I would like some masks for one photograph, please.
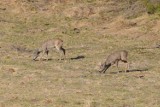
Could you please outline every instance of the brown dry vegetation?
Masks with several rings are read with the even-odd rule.
[[[0,107],[160,107],[160,82],[160,73],[159,69],[160,61],[160,50],[154,47],[160,43],[160,19],[158,11],[158,8],[154,14],[148,14],[144,0],[0,0]],[[110,67],[106,73],[107,74],[99,74],[95,69],[97,64],[103,60],[108,55],[112,52],[121,49],[129,50],[130,72],[124,73],[125,72],[116,73],[118,72],[115,66]],[[67,53],[67,60],[58,61],[59,55],[54,49],[50,54],[51,61],[32,61],[32,52],[43,42],[51,38],[58,38],[64,39],[64,47]],[[120,63],[120,68],[123,72],[124,67],[124,63]],[[154,4],[158,3],[158,0],[151,0]]]

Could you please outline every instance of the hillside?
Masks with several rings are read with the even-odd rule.
[[[160,107],[160,90],[159,92],[160,84],[160,73],[159,69],[160,61],[160,52],[159,48],[160,40],[160,4],[159,0],[76,0],[0,0],[0,107]],[[54,38],[61,38],[64,42],[64,47],[66,50],[66,60],[59,60],[59,53],[54,49],[49,53],[50,61],[45,61],[46,55],[43,61],[33,61],[32,59],[35,49],[39,48],[44,41]],[[114,66],[110,67],[105,74],[100,74],[96,69],[98,63],[104,61],[104,58],[114,51],[124,49],[129,52],[129,57],[130,69],[128,73],[123,72],[124,68],[124,63],[120,63],[119,70]]]

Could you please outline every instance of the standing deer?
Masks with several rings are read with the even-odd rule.
[[[102,73],[102,72],[105,73],[106,71],[111,65],[116,64],[116,65],[118,69],[118,65],[119,61],[121,61],[125,63],[126,63],[126,67],[125,72],[129,69],[129,66],[127,60],[128,52],[125,50],[120,50],[122,51],[117,51],[113,53],[112,53],[106,58],[105,62],[101,63],[100,62],[99,68],[99,72]]]
[[[62,58],[61,59],[63,53],[64,59],[65,57],[65,49],[61,46],[63,46],[63,40],[56,38],[58,39],[47,40],[49,41],[44,42],[40,48],[35,51],[33,58],[33,60],[36,60],[37,58],[40,54],[41,52],[44,56],[45,53],[47,56],[47,61],[48,59],[48,54],[50,49],[52,48],[56,48],[60,54],[60,61]]]

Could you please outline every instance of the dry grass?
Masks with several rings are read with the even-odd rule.
[[[159,93],[160,83],[160,74],[159,70],[160,58],[160,50],[155,48],[149,48],[155,43],[159,43],[160,41],[159,34],[160,30],[158,25],[160,17],[144,15],[135,19],[125,19],[125,16],[115,16],[116,18],[109,22],[102,18],[96,12],[94,16],[89,16],[80,18],[74,17],[69,18],[64,15],[54,14],[50,11],[47,11],[50,13],[41,12],[29,13],[31,12],[20,14],[11,12],[8,10],[0,10],[0,14],[2,15],[0,25],[0,57],[0,107],[159,107],[160,91]],[[121,49],[129,50],[130,72],[124,73],[125,72],[116,73],[118,72],[115,66],[110,67],[106,74],[99,74],[95,69],[96,65],[112,52]],[[56,38],[58,37],[64,40],[64,48],[66,48],[67,56],[66,60],[58,61],[59,54],[53,50],[50,54],[51,61],[32,61],[32,51],[40,45],[44,41],[50,38]],[[55,9],[62,10],[66,8],[69,9],[73,7],[72,4],[68,4],[66,7],[61,4],[55,4],[60,7]],[[93,0],[93,4],[88,0],[88,4],[92,6],[101,6],[105,0],[101,2],[98,2]],[[121,62],[120,70],[124,70],[124,64]],[[15,46],[22,49],[22,52],[12,47]],[[86,0],[77,2],[80,3],[86,3]],[[81,6],[79,3],[77,7]],[[78,29],[78,32],[74,29]]]

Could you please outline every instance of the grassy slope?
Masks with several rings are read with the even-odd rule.
[[[160,85],[159,81],[160,79],[159,75],[160,53],[160,49],[143,49],[143,47],[150,47],[155,43],[159,42],[160,38],[158,37],[160,30],[158,26],[159,20],[156,16],[144,16],[133,19],[126,19],[119,15],[120,16],[115,15],[113,10],[107,17],[108,14],[104,13],[99,16],[96,13],[88,18],[84,17],[66,17],[59,13],[54,14],[52,11],[42,12],[37,12],[34,10],[23,13],[17,13],[18,10],[11,12],[12,7],[7,7],[9,4],[2,4],[0,12],[1,16],[0,29],[0,35],[1,37],[0,42],[1,50],[0,54],[1,58],[0,67],[0,106],[5,107],[82,107],[155,107],[159,107],[160,92],[159,91]],[[64,46],[67,51],[67,60],[63,61],[58,60],[59,56],[57,52],[52,52],[49,56],[53,59],[49,61],[31,61],[32,53],[22,52],[18,52],[12,48],[12,45],[21,46],[31,50],[33,50],[39,46],[39,44],[48,39],[58,37],[64,39]],[[116,67],[114,66],[109,69],[106,74],[99,74],[95,69],[97,63],[102,61],[104,57],[113,51],[120,49],[125,49],[129,51],[130,68],[134,72],[122,73],[117,73]],[[112,2],[106,2],[87,3],[84,0],[85,5],[100,7],[111,6]],[[57,4],[57,12],[61,11],[64,9],[83,5],[83,2],[76,5],[70,4],[64,6],[63,4]],[[73,32],[75,27],[80,28],[80,33]],[[122,63],[120,69],[124,70],[124,64]],[[136,22],[137,26],[132,26],[132,22]],[[143,72],[135,71],[136,69],[145,71]],[[76,59],[79,56],[83,56],[82,58]],[[4,6],[8,9],[3,10]]]

